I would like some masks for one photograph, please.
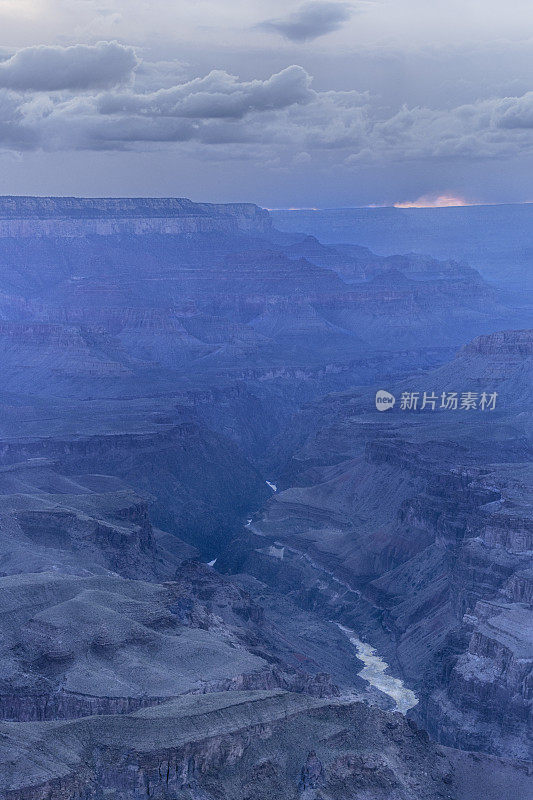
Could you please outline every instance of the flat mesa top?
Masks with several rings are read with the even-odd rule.
[[[25,218],[36,219],[47,219],[57,217],[79,218],[122,217],[167,217],[229,215],[236,213],[254,216],[269,216],[267,212],[252,203],[230,203],[226,204],[196,203],[186,198],[114,198],[46,197],[16,196],[0,196],[0,218],[13,219]]]

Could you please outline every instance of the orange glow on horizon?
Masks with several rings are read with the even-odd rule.
[[[400,202],[394,203],[394,207],[399,208],[429,208],[452,207],[460,206],[475,205],[475,203],[472,203],[461,197],[448,194],[440,195],[424,195],[415,200],[411,201]]]

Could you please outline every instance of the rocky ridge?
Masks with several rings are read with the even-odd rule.
[[[43,723],[1,724],[3,761],[10,766],[2,776],[5,800],[48,796],[52,800],[67,796],[93,798],[108,790],[117,798],[164,797],[177,793],[184,798],[256,797],[265,800],[276,797],[315,799],[326,797],[336,800],[348,796],[387,797],[409,800],[413,797],[458,799],[465,796],[456,779],[454,755],[430,744],[423,733],[397,715],[387,717],[359,704],[346,704],[284,693],[259,691],[227,693],[185,698],[121,717],[97,717],[61,724]],[[524,776],[508,769],[508,775],[519,785]]]
[[[124,233],[138,235],[150,233],[173,234],[190,234],[216,231],[225,232],[267,232],[273,227],[268,213],[251,203],[223,204],[198,204],[184,198],[99,198],[95,199],[16,197],[0,197],[0,236],[7,237],[44,236],[77,237],[85,235],[108,235]]]

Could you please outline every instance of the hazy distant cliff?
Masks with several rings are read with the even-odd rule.
[[[439,259],[455,259],[478,270],[484,278],[505,286],[520,289],[533,287],[531,266],[533,249],[532,225],[533,215],[533,203],[447,207],[441,208],[345,208],[314,210],[303,209],[272,211],[272,219],[277,229],[288,232],[305,232],[327,243],[352,243],[365,246],[382,255],[391,255],[397,253],[415,252]]]
[[[268,212],[251,203],[221,204],[196,203],[184,198],[84,198],[19,197],[0,197],[0,237],[45,235],[74,236],[91,234],[108,235],[118,233],[142,234],[151,233],[182,234],[213,232],[239,232],[258,233],[267,232],[273,227]]]

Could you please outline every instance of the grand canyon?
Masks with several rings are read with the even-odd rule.
[[[533,604],[531,458],[532,303],[524,282],[533,205],[520,206],[521,232],[513,239],[512,207],[271,213],[251,203],[212,204],[180,199],[95,199],[7,196],[0,198],[0,792],[5,800],[432,800],[526,800],[533,793]],[[385,412],[375,405],[378,390],[395,398]],[[497,248],[493,234],[481,250],[482,231],[503,231]]]

